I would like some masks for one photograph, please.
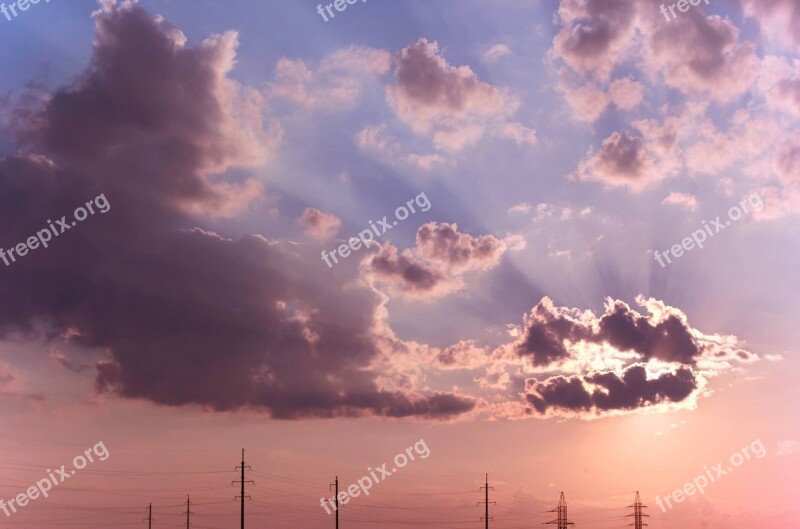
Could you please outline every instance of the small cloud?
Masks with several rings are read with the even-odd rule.
[[[696,211],[698,204],[696,197],[694,195],[677,192],[671,192],[662,202],[662,204],[669,205],[673,205],[687,208],[691,211]]]
[[[525,214],[530,212],[531,208],[531,203],[523,202],[509,208],[508,213],[511,214],[515,214],[520,213]]]
[[[342,223],[340,219],[334,215],[327,213],[315,208],[306,208],[300,216],[295,221],[303,227],[306,235],[320,239],[326,239],[335,235],[341,227]]]
[[[489,62],[494,62],[503,56],[511,54],[511,50],[506,44],[499,43],[490,47],[484,54],[484,58]]]

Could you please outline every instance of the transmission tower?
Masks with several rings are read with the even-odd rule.
[[[643,522],[643,517],[649,517],[650,515],[643,513],[643,509],[647,507],[641,503],[639,492],[637,490],[634,504],[627,508],[634,508],[634,513],[627,515],[626,517],[634,517],[634,522],[627,525],[635,527],[633,529],[641,529],[649,525]]]
[[[552,512],[557,513],[557,519],[549,522],[545,522],[544,524],[551,525],[557,525],[557,529],[567,529],[571,526],[574,526],[574,522],[568,521],[566,500],[565,499],[564,492],[561,492],[559,503],[557,508],[546,512]]]
[[[188,494],[187,497],[187,511],[182,514],[186,514],[186,529],[190,529],[190,515],[195,513],[190,510],[190,498]]]
[[[489,489],[493,490],[493,487],[489,487],[488,482],[488,474],[486,474],[485,479],[485,485],[478,489],[485,491],[485,498],[483,502],[477,502],[477,505],[485,504],[485,515],[480,519],[485,521],[485,529],[489,529],[489,521],[494,519],[489,517],[489,504],[496,504],[496,502],[489,502]]]
[[[252,470],[250,466],[246,465],[245,466],[244,449],[242,449],[242,458],[241,465],[236,466],[235,469],[237,470],[241,469],[241,477],[238,482],[241,486],[241,491],[239,496],[236,496],[236,499],[241,499],[241,529],[244,529],[245,525],[245,498],[250,499],[250,497],[245,495],[245,483],[255,483],[251,480],[245,480],[245,470]],[[233,481],[232,483],[237,483],[237,481]]]
[[[339,501],[338,497],[339,493],[339,485],[338,474],[335,478],[335,482],[329,485],[329,492],[331,487],[335,487],[334,503],[335,517],[335,528],[339,529]]]
[[[148,529],[152,529],[153,518],[152,517],[152,503],[150,503],[148,509],[148,517],[143,520],[144,521],[148,521]]]

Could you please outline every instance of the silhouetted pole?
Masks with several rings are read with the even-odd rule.
[[[485,479],[485,486],[480,488],[479,490],[485,490],[485,498],[484,502],[478,502],[478,506],[482,503],[485,504],[485,516],[481,519],[485,519],[485,529],[489,529],[489,519],[490,521],[489,512],[489,504],[497,502],[489,502],[489,490],[492,489],[493,491],[493,487],[489,487],[488,482],[488,474],[486,474]]]
[[[334,483],[329,485],[329,491],[331,486],[335,487],[334,505],[335,513],[335,525],[336,529],[339,529],[339,504],[338,495],[339,491],[338,484],[338,475],[336,475]]]
[[[152,515],[152,503],[149,503],[148,512],[148,517],[144,519],[149,522],[148,523],[148,529],[152,529],[152,524],[153,520]]]
[[[187,510],[185,514],[186,514],[186,529],[189,529],[190,525],[190,514],[194,514],[194,513],[190,511],[190,498],[188,494],[187,497]]]
[[[241,468],[241,472],[240,485],[241,485],[240,494],[237,498],[241,498],[240,516],[241,522],[241,529],[244,529],[245,525],[245,498],[250,496],[245,496],[245,483],[255,483],[251,480],[245,480],[245,469],[252,470],[249,466],[245,465],[244,449],[242,449],[242,458],[241,465],[234,468],[238,470]],[[231,483],[236,483],[235,481]]]

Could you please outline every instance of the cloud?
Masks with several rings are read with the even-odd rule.
[[[386,123],[375,126],[366,126],[356,134],[356,144],[360,149],[375,153],[388,160],[429,172],[437,166],[452,164],[451,160],[437,153],[424,154],[409,152],[403,144],[389,133]]]
[[[388,243],[383,244],[378,252],[365,261],[362,267],[362,274],[370,282],[388,283],[396,294],[406,294],[411,296],[432,298],[460,290],[464,285],[463,274],[476,271],[486,271],[497,266],[502,256],[509,248],[507,241],[491,235],[474,236],[459,232],[456,224],[429,222],[419,228],[416,235],[416,245],[411,249],[400,250]],[[514,247],[520,248],[519,242],[513,239]]]
[[[563,412],[585,412],[589,411],[604,412],[616,410],[634,410],[667,402],[672,403],[684,401],[697,387],[697,381],[691,369],[683,367],[678,369],[673,373],[666,372],[651,378],[644,365],[637,364],[627,367],[621,375],[611,372],[592,373],[582,377],[576,376],[569,377],[557,376],[539,382],[534,379],[526,381],[526,398],[536,411],[543,414],[552,409]]]
[[[452,273],[459,273],[475,270],[487,270],[496,266],[507,247],[503,241],[491,235],[473,236],[469,234],[459,232],[455,223],[440,223],[430,222],[423,225],[418,229],[416,237],[416,248],[419,255],[428,260],[444,267]]]
[[[527,373],[559,373],[545,378],[525,378],[525,402],[539,414],[593,417],[667,404],[691,409],[711,378],[731,369],[737,364],[747,364],[757,361],[758,357],[745,349],[736,337],[704,333],[690,326],[685,313],[658,300],[638,296],[637,304],[647,309],[648,315],[642,315],[620,300],[607,299],[600,317],[589,311],[557,306],[546,296],[525,317],[521,326],[513,329],[514,340],[495,349],[487,363],[484,384],[490,387],[493,380],[508,382]]]
[[[314,208],[305,208],[300,216],[296,220],[304,229],[306,234],[312,237],[322,239],[327,239],[335,235],[342,226],[341,220],[333,214],[326,213]]]
[[[755,45],[750,42],[739,42],[739,29],[729,20],[715,15],[706,17],[699,10],[692,10],[669,23],[657,25],[647,42],[645,69],[653,75],[662,74],[666,84],[687,94],[706,96],[716,101],[728,102],[748,91],[756,78],[759,68],[759,60],[755,53]]]
[[[485,348],[479,346],[472,340],[462,340],[457,343],[440,350],[436,351],[436,360],[440,369],[445,370],[456,370],[463,369],[470,370],[478,368],[486,364],[487,356],[487,352]]]
[[[800,7],[794,0],[742,0],[743,10],[746,16],[751,17],[757,20],[763,33],[773,42],[789,50],[795,50],[800,43]]]
[[[421,39],[402,50],[396,58],[396,84],[386,88],[387,102],[399,119],[411,127],[418,134],[430,135],[436,148],[448,151],[458,151],[480,139],[487,129],[503,122],[516,111],[519,102],[504,89],[500,89],[479,80],[476,74],[467,66],[454,67],[449,65],[439,53],[438,43]]]
[[[599,181],[611,187],[624,186],[636,191],[662,176],[657,170],[656,161],[652,154],[646,149],[646,145],[641,139],[626,132],[615,132],[604,140],[599,151],[595,155],[591,149],[587,159],[581,162],[578,169],[578,177],[583,180],[592,181]]]
[[[562,0],[559,5],[558,20],[562,28],[554,38],[551,54],[562,59],[575,71],[588,78],[607,80],[617,63],[622,61],[630,55],[629,44],[632,40],[636,17],[636,2],[631,0]]]
[[[401,252],[394,246],[388,243],[384,243],[378,253],[369,258],[367,265],[368,274],[375,281],[387,283],[393,286],[398,294],[408,294],[414,296],[438,296],[458,290],[463,285],[460,281],[448,275],[435,265],[417,257],[410,249],[406,249]]]
[[[696,211],[698,205],[696,197],[694,195],[677,192],[671,192],[662,202],[662,204],[673,205],[686,208],[692,211]]]
[[[609,95],[610,99],[616,106],[622,110],[629,111],[634,109],[640,105],[643,99],[644,89],[644,85],[629,78],[621,78],[612,82],[609,88]]]
[[[506,45],[501,43],[497,43],[490,47],[484,54],[484,58],[489,62],[496,62],[500,58],[507,55],[511,54],[511,49]]]
[[[227,78],[235,61],[236,33],[212,36],[197,47],[187,47],[179,32],[132,3],[107,4],[94,16],[97,32],[91,63],[72,85],[58,90],[19,124],[20,140],[29,154],[0,156],[0,238],[4,241],[24,241],[32,232],[103,192],[112,206],[107,213],[94,215],[44,249],[33,252],[0,275],[5,304],[0,307],[0,335],[37,333],[35,322],[47,322],[49,336],[63,336],[72,346],[103,351],[106,357],[97,363],[96,391],[171,406],[198,405],[211,410],[252,410],[277,418],[368,416],[448,418],[474,409],[475,399],[441,391],[420,392],[384,388],[379,382],[381,375],[369,367],[383,353],[385,298],[368,287],[351,284],[337,274],[321,274],[318,248],[251,235],[234,239],[200,228],[206,217],[225,212],[241,181],[241,170],[226,173],[227,169],[249,167],[268,159],[271,138],[263,132],[262,111],[250,91]],[[296,64],[282,65],[301,80],[305,71]]]
[[[279,59],[275,68],[275,80],[267,83],[266,97],[268,101],[287,100],[305,108],[336,108],[353,105],[361,95],[364,84],[388,72],[391,64],[391,55],[383,50],[358,46],[350,46],[331,53],[322,58],[317,66],[312,69],[303,60],[284,58]]]

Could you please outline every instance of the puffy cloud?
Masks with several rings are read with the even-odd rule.
[[[794,50],[800,43],[800,6],[793,0],[742,0],[743,9],[746,16],[755,18],[759,22],[762,32],[766,34],[770,40],[781,46]]]
[[[688,94],[704,95],[721,102],[727,102],[743,94],[752,86],[759,69],[759,60],[755,53],[755,45],[750,42],[739,42],[739,29],[730,21],[715,15],[706,17],[700,11],[694,10],[677,18],[668,24],[659,24],[646,43],[646,69],[653,75],[663,74],[666,84]]]
[[[629,78],[621,78],[612,82],[609,88],[609,95],[610,99],[616,106],[622,110],[629,111],[634,109],[640,105],[643,99],[644,89],[644,85]]]
[[[487,129],[505,121],[517,108],[518,102],[503,89],[499,89],[479,80],[475,73],[467,66],[454,67],[449,65],[439,53],[438,43],[421,39],[401,51],[396,60],[397,66],[395,71],[397,83],[387,88],[387,101],[398,117],[417,133],[431,135],[436,148],[452,151],[458,151],[480,139]]]
[[[487,352],[485,348],[477,346],[473,340],[463,340],[436,352],[436,360],[440,369],[447,370],[470,369],[476,369],[484,365],[487,360]]]
[[[639,189],[662,176],[657,170],[656,161],[652,154],[647,151],[645,144],[641,139],[626,132],[615,132],[603,141],[599,151],[595,155],[591,149],[587,159],[580,163],[578,170],[578,177],[584,180],[599,181],[609,186],[626,186],[635,190]]]
[[[73,85],[57,91],[20,124],[20,135],[30,154],[0,157],[0,239],[20,242],[46,222],[103,193],[111,207],[4,270],[0,280],[5,302],[0,309],[0,334],[35,333],[34,322],[46,322],[49,336],[61,336],[73,345],[105,352],[106,358],[97,363],[97,391],[172,406],[194,404],[215,410],[251,409],[278,418],[352,416],[447,417],[473,410],[476,401],[450,392],[420,392],[386,388],[379,383],[380,374],[369,367],[383,353],[385,298],[365,285],[352,285],[335,273],[322,277],[317,248],[250,235],[234,240],[196,227],[200,216],[226,210],[234,184],[224,179],[226,169],[251,165],[266,158],[260,112],[246,90],[227,78],[235,60],[236,34],[227,33],[206,39],[200,47],[188,48],[177,31],[133,4],[108,2],[95,16],[97,35],[91,64]],[[290,64],[283,66],[302,79],[304,70]]]
[[[306,234],[315,238],[326,239],[335,235],[341,227],[342,223],[340,219],[332,214],[326,213],[314,208],[305,208],[301,215],[296,220],[304,229]]]
[[[367,262],[368,273],[374,280],[387,283],[396,288],[398,293],[402,293],[419,296],[434,295],[440,295],[457,290],[462,286],[461,282],[449,276],[445,272],[435,265],[417,257],[410,249],[406,249],[401,252],[392,244],[384,243],[378,253],[369,258]]]
[[[583,75],[601,80],[607,80],[617,63],[623,61],[629,54],[628,46],[632,39],[637,15],[636,2],[632,0],[562,0],[559,6],[558,18],[562,28],[553,41],[552,53],[561,58],[573,69]]]
[[[365,261],[362,268],[362,274],[370,281],[376,281],[389,284],[399,294],[406,294],[418,297],[435,297],[461,289],[465,285],[461,277],[468,272],[489,270],[497,265],[501,257],[509,247],[506,241],[490,235],[475,236],[459,232],[456,224],[428,222],[418,229],[414,248],[401,251],[391,244],[385,243],[378,252]]]
[[[507,247],[503,241],[491,235],[484,235],[476,237],[469,234],[458,232],[456,224],[428,222],[419,228],[416,237],[416,248],[419,255],[426,259],[441,265],[453,273],[459,273],[472,270],[486,270],[496,266]]]
[[[589,122],[595,121],[608,107],[609,101],[608,95],[593,82],[576,89],[565,89],[565,99],[572,109],[574,118],[580,121]]]

